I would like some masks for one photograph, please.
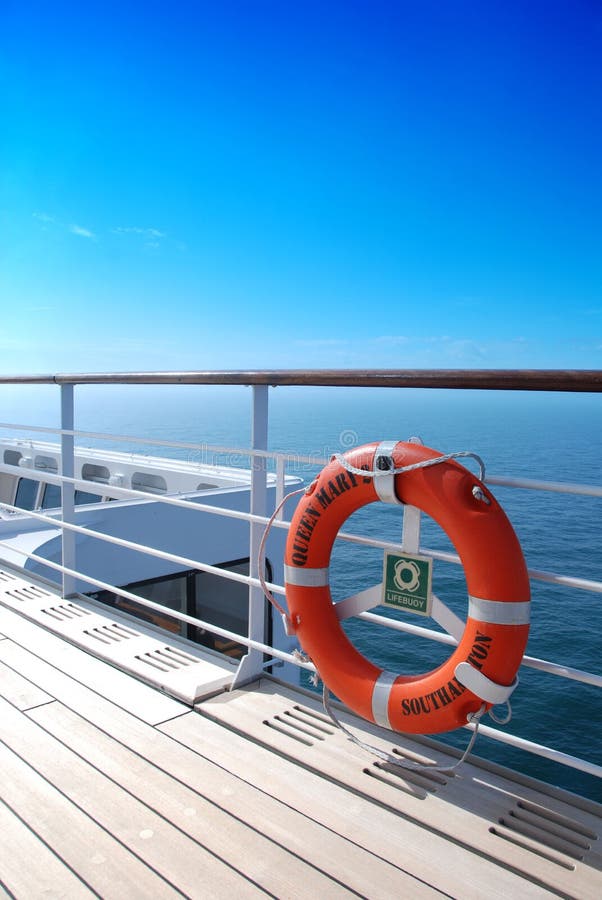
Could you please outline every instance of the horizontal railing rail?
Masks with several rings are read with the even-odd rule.
[[[232,455],[237,457],[262,458],[274,461],[276,469],[279,462],[308,465],[319,468],[327,464],[328,460],[326,456],[263,450],[237,446],[182,441],[178,441],[102,432],[63,429],[46,426],[36,426],[20,423],[0,422],[0,429],[49,434],[59,436],[66,435],[71,437],[169,448],[219,454]],[[573,494],[583,496],[602,497],[602,486],[567,482],[553,482],[541,480],[491,475],[486,474],[484,480],[487,484],[505,487]]]
[[[602,392],[602,370],[494,369],[446,369],[360,370],[320,369],[316,370],[248,370],[138,372],[18,375],[0,375],[0,384],[44,384],[67,385],[102,384],[161,384],[305,386],[370,387],[537,391]]]
[[[61,521],[57,517],[32,510],[25,513],[19,507],[6,503],[0,503],[0,507],[16,514],[22,514],[55,528],[61,528],[118,546],[244,584],[263,587],[259,579],[228,571],[192,558],[159,550],[146,545],[105,534],[89,527]],[[138,499],[184,508],[188,511],[202,512],[255,523],[265,527],[270,519],[266,516],[256,516],[242,511],[225,509],[208,504],[195,503],[174,497],[165,497],[125,488],[114,488],[115,493]],[[358,617],[390,629],[418,635],[442,643],[454,645],[458,642],[451,635],[368,612],[361,612]],[[570,679],[602,687],[602,676],[524,655],[522,665]],[[602,594],[602,582],[591,581],[548,573],[540,573],[529,570],[530,577]],[[338,539],[362,544],[377,549],[398,549],[398,544],[351,534],[340,531]],[[419,552],[461,566],[460,556],[422,546]],[[44,473],[44,478],[51,483],[70,483],[77,487],[90,487],[89,481]],[[263,583],[272,593],[285,596],[285,586],[267,581]],[[0,464],[0,471],[23,472],[15,466]],[[288,530],[290,521],[274,521],[273,526]],[[146,605],[144,598],[137,597],[141,604]],[[81,581],[87,577],[80,573]]]
[[[192,505],[189,500],[156,494],[131,488],[125,488],[113,485],[106,485],[106,492],[120,498],[155,502],[200,512],[212,513],[265,526],[269,520],[268,516],[257,515],[196,502]],[[602,582],[530,568],[528,572],[531,579],[602,594]],[[87,489],[99,483],[87,480],[72,478],[37,469],[25,469],[5,463],[0,463],[0,470],[22,476],[26,473],[37,473],[44,481],[61,486],[62,482],[78,488]],[[485,478],[487,484],[502,484],[516,488],[558,491],[560,484],[538,481],[534,484],[531,480],[495,478]],[[398,544],[347,532],[341,530],[336,539],[376,549],[395,550]],[[586,496],[602,496],[602,489],[587,485],[568,484],[562,485],[563,493]],[[461,565],[460,557],[456,554],[428,547],[421,547],[420,552],[445,562]],[[299,457],[295,455],[247,450],[240,448],[228,448],[237,452],[269,458],[298,461]],[[4,507],[15,513],[30,515],[36,514],[1,502],[0,507]],[[288,529],[290,522],[276,519],[271,527]],[[285,595],[284,585],[272,585],[273,591]],[[327,459],[311,460],[318,465],[326,465]],[[386,627],[393,627],[388,619],[381,617]],[[152,440],[147,442],[164,445],[163,441]],[[206,446],[190,444],[190,447]],[[0,427],[6,427],[1,422]],[[36,516],[43,520],[43,516]]]

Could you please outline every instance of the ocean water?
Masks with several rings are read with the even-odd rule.
[[[487,474],[596,485],[601,484],[602,405],[600,396],[370,389],[290,388],[270,390],[269,449],[310,457],[312,462],[295,459],[290,470],[309,481],[319,470],[318,460],[364,442],[420,437],[425,444],[446,453],[466,449],[482,456]],[[126,448],[212,462],[216,458],[209,445],[249,446],[251,392],[249,388],[161,387],[88,387],[76,388],[76,425],[77,429],[199,443],[201,449],[157,451],[128,442]],[[602,499],[536,491],[492,487],[519,536],[528,567],[602,581]],[[523,668],[512,702],[513,721],[505,728],[525,738],[601,764],[602,694],[597,688]],[[527,655],[596,673],[601,673],[600,594],[537,582],[532,585],[532,621]],[[349,635],[361,652],[383,667],[406,674],[428,671],[448,658],[449,647],[373,627],[354,618],[347,625]],[[602,785],[598,779],[496,743],[480,734],[473,752],[602,802]],[[338,541],[333,552],[331,587],[336,600],[380,581],[383,553]],[[58,426],[58,391],[52,387],[2,388],[0,394],[1,421]],[[351,516],[344,529],[395,541],[400,538],[401,510],[374,503]],[[461,567],[434,561],[434,591],[464,618],[466,608],[466,585]],[[424,521],[421,544],[426,547],[453,550],[448,538],[433,522]],[[469,732],[461,730],[440,737],[458,747],[466,746]],[[246,466],[247,460],[237,454],[224,454],[228,462]],[[82,444],[108,446],[106,441],[82,440]],[[423,624],[425,620],[411,617],[412,624]]]

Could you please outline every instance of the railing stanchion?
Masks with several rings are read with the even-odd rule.
[[[279,456],[277,460],[276,477],[276,489],[275,506],[277,507],[283,501],[285,490],[285,477],[286,473],[285,469],[286,465],[284,457]],[[284,516],[284,508],[282,508],[277,516],[277,520],[283,520]]]
[[[267,450],[268,436],[268,385],[256,385],[252,386],[252,413],[251,450]],[[253,455],[251,459],[251,480],[250,513],[256,515],[265,516],[267,508],[267,461],[264,455]],[[249,585],[249,615],[248,638],[260,642],[264,641],[265,615],[265,598],[260,587]],[[233,682],[232,688],[256,679],[263,673],[263,655],[260,651],[249,648],[247,653],[242,659]],[[258,553],[264,527],[261,523],[250,522],[250,575],[258,579]]]
[[[60,386],[61,396],[61,475],[68,478],[74,478],[75,465],[74,460],[74,434],[65,434],[65,431],[74,432],[74,384],[64,384]],[[75,505],[74,498],[75,492],[73,483],[63,481],[61,487],[61,497],[62,521],[71,524],[75,524]],[[76,534],[68,529],[62,529],[62,562],[63,566],[72,570],[76,569]],[[62,588],[63,598],[75,594],[76,580],[72,575],[64,572],[62,578]]]

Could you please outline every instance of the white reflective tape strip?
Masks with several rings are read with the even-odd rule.
[[[507,686],[497,684],[467,662],[461,662],[456,666],[455,671],[456,679],[478,697],[486,702],[493,704],[497,704],[505,702],[510,696],[518,684],[518,677],[516,677],[511,685]]]
[[[292,585],[308,587],[317,587],[328,586],[329,582],[329,568],[302,568],[288,565],[284,565],[285,582]]]
[[[469,596],[468,616],[478,621],[492,624],[515,625],[521,625],[528,624],[530,620],[530,602],[509,602],[486,600],[477,597]]]
[[[383,474],[374,475],[374,488],[380,500],[386,503],[401,505],[401,501],[397,497],[395,491],[395,476],[385,474],[386,470],[383,470]],[[384,441],[379,444],[375,452],[373,467],[375,472],[379,472],[378,459],[383,458],[391,459],[391,467],[395,466],[392,460],[392,453],[398,442],[396,441]]]
[[[388,715],[388,706],[391,689],[398,675],[384,669],[375,683],[373,690],[372,701],[372,711],[375,722],[382,727],[391,728]]]

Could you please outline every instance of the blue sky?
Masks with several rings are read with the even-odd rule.
[[[31,372],[272,367],[602,367],[602,8],[596,0],[532,2],[471,2],[227,0],[220,2],[39,2],[0,0],[0,372]]]

